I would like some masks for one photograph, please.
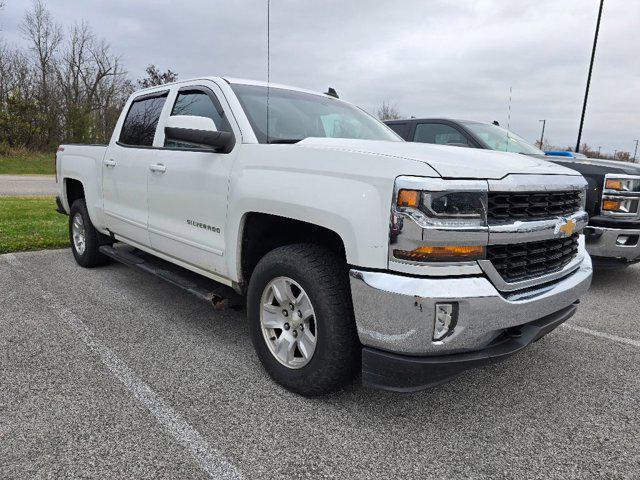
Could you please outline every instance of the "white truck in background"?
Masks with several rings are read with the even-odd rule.
[[[134,93],[125,105],[108,146],[61,145],[56,160],[60,211],[69,214],[69,232],[74,259],[83,267],[97,267],[111,257],[161,276],[207,299],[218,300],[221,290],[203,284],[221,285],[245,298],[252,341],[265,370],[281,385],[301,394],[314,395],[337,389],[362,372],[363,384],[396,391],[412,391],[445,381],[463,370],[504,358],[550,332],[574,313],[579,298],[590,286],[592,268],[580,231],[588,223],[584,207],[586,181],[576,172],[538,159],[506,153],[404,142],[380,121],[332,95],[259,82],[209,77],[154,87]]]

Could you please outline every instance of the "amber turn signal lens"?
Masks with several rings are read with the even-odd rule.
[[[623,189],[622,182],[621,180],[610,179],[606,179],[606,189],[621,190]]]
[[[618,201],[608,200],[604,200],[603,205],[603,210],[612,211],[617,211],[621,210],[622,202]]]
[[[401,189],[398,194],[397,203],[398,207],[411,207],[418,208],[420,201],[420,192],[415,190]]]
[[[453,261],[470,260],[476,260],[484,257],[484,246],[423,246],[411,251],[394,250],[394,256],[401,259],[413,261],[442,261],[449,260]]]

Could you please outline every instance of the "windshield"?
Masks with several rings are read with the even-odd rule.
[[[501,127],[494,125],[475,122],[462,122],[464,126],[472,132],[478,137],[492,150],[505,151],[525,154],[544,155],[543,152],[519,136]]]
[[[321,137],[401,141],[391,130],[379,121],[358,108],[334,98],[291,90],[271,87],[269,93],[268,143],[294,143],[308,137]],[[239,100],[260,143],[267,143],[267,88],[263,86],[230,84]]]

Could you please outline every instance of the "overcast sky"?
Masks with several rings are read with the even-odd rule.
[[[513,87],[510,128],[532,141],[540,137],[541,119],[548,120],[545,135],[554,145],[575,145],[598,7],[598,0],[395,1],[333,0],[313,1],[271,0],[271,81],[322,91],[332,85],[343,98],[373,112],[384,99],[392,102],[404,116],[441,116],[507,123],[509,87]],[[108,0],[50,0],[46,3],[57,21],[66,26],[83,19],[120,54],[132,77],[139,77],[149,62],[178,72],[181,79],[208,74],[266,80],[266,0],[235,1],[229,0]],[[633,152],[634,140],[640,136],[640,1],[606,0],[598,45],[583,138],[590,145],[608,152],[623,149]],[[30,0],[7,0],[5,9],[0,15],[0,35],[12,44],[22,42],[18,28]]]

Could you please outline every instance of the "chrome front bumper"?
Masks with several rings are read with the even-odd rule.
[[[602,257],[620,259],[630,262],[640,259],[640,230],[620,229],[597,227],[588,226],[585,230],[586,245],[588,253],[595,257]],[[624,238],[636,238],[628,244],[621,243]]]
[[[383,272],[372,272],[355,269],[350,270],[350,282],[356,322],[360,341],[365,346],[393,352],[414,355],[438,355],[479,350],[485,347],[506,329],[525,324],[557,312],[571,305],[589,289],[592,275],[592,264],[588,255],[584,255],[583,261],[574,272],[555,282],[516,292],[499,292],[487,277],[481,276],[454,278],[421,278]],[[435,304],[441,302],[458,302],[458,321],[453,333],[440,341],[433,341]]]

